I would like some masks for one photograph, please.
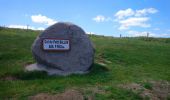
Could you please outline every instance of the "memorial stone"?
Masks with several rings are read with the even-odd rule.
[[[93,63],[94,57],[94,49],[93,45],[88,36],[83,30],[83,29],[78,26],[71,23],[61,22],[59,22],[49,27],[45,30],[37,37],[32,46],[32,53],[37,63],[35,64],[30,65],[26,67],[26,70],[30,71],[35,70],[45,71],[50,75],[67,75],[75,73],[79,73],[81,74],[89,72],[90,69]]]

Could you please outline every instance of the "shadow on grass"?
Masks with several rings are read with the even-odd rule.
[[[11,76],[15,76],[18,80],[29,80],[40,79],[44,79],[57,78],[61,78],[68,77],[66,76],[61,76],[53,75],[49,76],[46,72],[42,71],[37,71],[27,72],[21,71],[23,72],[18,72]],[[73,77],[80,76],[78,77],[83,76],[83,77],[90,76],[98,76],[103,74],[109,71],[110,70],[106,67],[96,63],[94,63],[91,68],[89,73],[85,74],[73,74],[67,76],[71,77]]]
[[[42,71],[33,71],[31,72],[24,72],[16,73],[15,76],[20,80],[28,80],[41,79],[49,78],[49,77],[46,72]]]

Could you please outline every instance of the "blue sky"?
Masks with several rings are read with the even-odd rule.
[[[91,32],[93,34],[103,35],[110,36],[118,36],[122,33],[122,36],[145,36],[149,32],[150,36],[159,37],[170,37],[170,10],[170,0],[0,0],[0,5],[1,3],[0,10],[1,11],[0,18],[0,25],[3,26],[15,28],[25,28],[28,24],[30,29],[44,29],[55,23],[60,21],[67,22],[71,22],[78,25],[84,29],[87,33]]]

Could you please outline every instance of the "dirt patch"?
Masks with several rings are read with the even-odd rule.
[[[129,84],[123,84],[119,85],[119,87],[124,88],[130,90],[131,90],[136,93],[136,92],[141,91],[144,89],[140,84],[135,83],[131,83]]]
[[[148,89],[143,85],[135,83],[125,84],[123,84],[119,85],[119,87],[130,90],[135,93],[139,94],[142,98],[146,99],[149,98],[151,100],[167,100],[170,96],[170,83],[166,81],[148,81],[150,82],[146,82],[152,85],[150,89]]]
[[[7,81],[19,80],[18,79],[18,78],[14,76],[4,76],[0,78],[0,80]]]
[[[55,94],[53,95],[54,94],[45,93],[41,93],[34,96],[29,97],[29,100],[84,100],[84,96],[82,95],[83,94],[76,90],[68,90],[63,93],[59,94]]]
[[[105,94],[107,92],[105,90],[101,89],[98,87],[86,87],[88,88],[84,88],[83,91],[91,91],[93,93],[101,94]]]
[[[83,88],[78,91],[77,89],[70,89],[65,91],[65,92],[57,94],[44,93],[40,93],[36,95],[28,97],[29,100],[95,100],[95,94],[102,94],[106,93],[105,91],[100,89],[97,87],[91,87],[87,88]],[[90,92],[89,94],[86,92]],[[81,91],[82,91],[83,92],[79,92]]]
[[[81,92],[82,90],[85,98],[85,100],[95,100],[96,93],[97,94],[104,94],[108,93],[104,90],[98,87],[88,87],[84,88],[81,88]]]
[[[170,97],[170,83],[166,81],[161,81],[155,82],[157,81],[152,81],[149,83],[153,84],[152,90],[155,95],[158,95],[156,96],[162,100],[165,98]]]

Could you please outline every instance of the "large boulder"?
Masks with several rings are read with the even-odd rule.
[[[88,37],[88,36],[79,26],[69,23],[59,22],[49,27],[38,36],[34,42],[32,46],[32,52],[34,57],[37,62],[36,64],[28,66],[26,69],[29,70],[41,70],[45,71],[50,75],[67,75],[75,73],[88,73],[93,63],[94,57],[94,49],[92,43]],[[70,44],[70,48],[71,49],[62,51],[44,50],[42,47],[42,42],[44,38],[48,38],[65,39],[69,40]]]

